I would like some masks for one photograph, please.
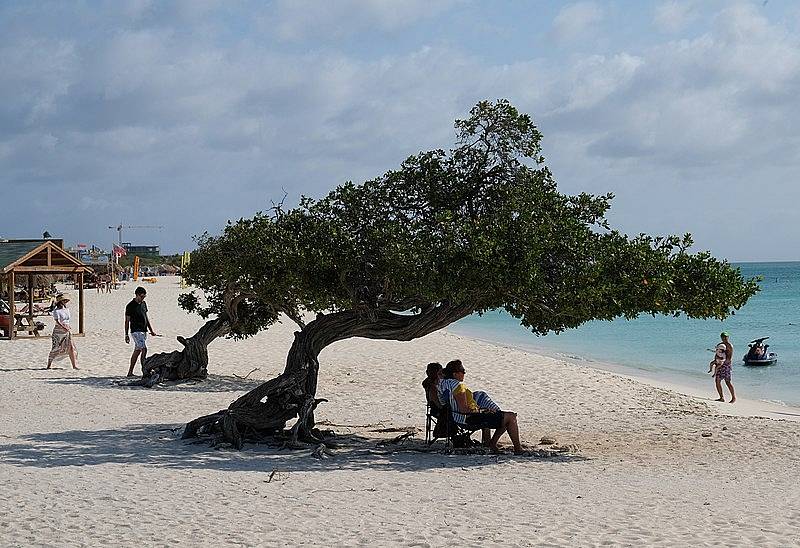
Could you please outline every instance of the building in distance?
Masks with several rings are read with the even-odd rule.
[[[160,257],[160,245],[132,245],[128,242],[123,242],[122,247],[126,250],[128,255],[132,256],[149,257]]]

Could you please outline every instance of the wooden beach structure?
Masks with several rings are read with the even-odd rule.
[[[9,318],[8,338],[15,339],[17,331],[26,331],[38,336],[34,321],[33,283],[35,275],[72,275],[78,292],[78,335],[85,334],[84,315],[84,274],[93,272],[91,268],[60,247],[52,240],[9,240],[0,242],[0,277],[4,278],[8,296]],[[27,314],[15,314],[15,287],[23,276],[27,277],[27,289],[28,307]]]

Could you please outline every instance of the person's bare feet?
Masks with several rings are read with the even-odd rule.
[[[73,366],[72,369],[74,370],[78,370],[80,369],[76,366]]]
[[[736,402],[736,398],[732,398],[729,403],[734,403]]]
[[[127,375],[127,377],[134,377],[135,375],[131,372],[130,371]]]
[[[724,398],[719,398],[715,400],[714,401],[724,402],[725,401]]]

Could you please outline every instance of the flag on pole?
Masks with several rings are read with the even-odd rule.
[[[115,244],[114,243],[112,252],[114,256],[119,257],[123,256],[127,254],[127,250],[123,247],[122,247]]]
[[[76,248],[83,249],[87,248],[87,244],[83,243],[78,243]]]

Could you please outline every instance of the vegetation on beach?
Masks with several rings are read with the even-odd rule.
[[[541,153],[542,136],[530,118],[504,101],[477,103],[467,119],[456,121],[457,144],[451,151],[432,150],[409,157],[399,167],[363,184],[344,183],[319,200],[304,197],[295,209],[276,205],[270,211],[229,223],[219,236],[202,235],[185,278],[204,292],[205,302],[190,293],[181,297],[180,306],[210,319],[195,337],[182,340],[185,350],[148,359],[149,381],[206,375],[205,346],[218,336],[249,337],[287,316],[299,325],[282,374],[239,398],[227,409],[189,422],[183,435],[209,434],[238,448],[244,441],[283,432],[287,421],[299,418],[291,430],[292,442],[319,442],[324,435],[314,428],[319,353],[331,343],[352,337],[407,340],[423,336],[471,314],[502,307],[534,333],[558,332],[595,319],[632,318],[640,314],[684,314],[696,318],[726,318],[758,290],[755,280],[744,280],[737,269],[705,252],[690,253],[691,236],[628,236],[612,228],[605,217],[613,195],[561,195]],[[309,312],[317,315],[306,324]]]

